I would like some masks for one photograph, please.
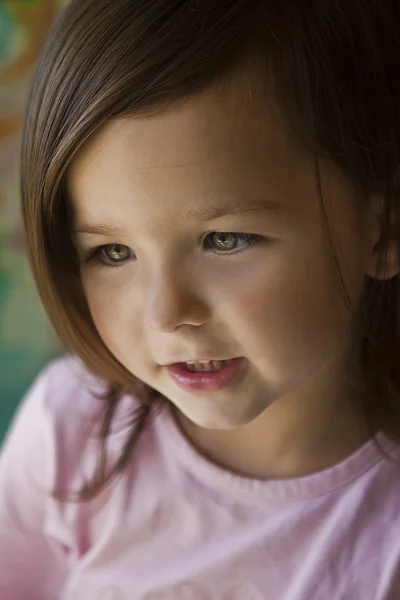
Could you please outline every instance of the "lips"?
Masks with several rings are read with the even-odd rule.
[[[167,371],[171,378],[181,387],[187,390],[198,390],[217,391],[232,386],[244,369],[245,361],[243,357],[233,359],[210,361],[201,360],[176,363],[166,366]]]

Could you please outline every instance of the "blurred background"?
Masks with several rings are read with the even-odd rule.
[[[30,384],[44,364],[59,352],[56,341],[39,302],[29,270],[24,248],[24,240],[20,215],[19,178],[19,161],[22,127],[31,77],[39,54],[54,20],[67,0],[0,0],[0,443],[18,405]]]

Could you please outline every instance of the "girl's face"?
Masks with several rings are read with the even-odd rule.
[[[280,399],[313,389],[318,378],[320,390],[337,376],[348,344],[350,317],[341,299],[340,286],[332,269],[322,224],[313,159],[302,152],[289,133],[277,111],[256,82],[239,74],[226,87],[212,88],[197,98],[153,116],[122,119],[110,122],[90,140],[71,166],[68,183],[75,214],[74,237],[82,263],[82,282],[96,327],[111,352],[131,373],[163,394],[193,423],[207,428],[235,428],[249,423]],[[351,298],[356,302],[371,257],[365,227],[356,212],[353,189],[332,165],[322,164],[322,179],[327,217],[338,257]],[[171,375],[165,365],[198,359],[227,359],[242,356],[240,371],[227,386],[214,390],[182,388]]]

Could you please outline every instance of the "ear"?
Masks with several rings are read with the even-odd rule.
[[[384,210],[384,201],[380,198],[375,198],[370,201],[367,211],[365,223],[367,263],[366,273],[369,277],[380,280],[388,280],[400,274],[400,239],[396,239],[396,228],[394,222],[394,218],[388,218]]]

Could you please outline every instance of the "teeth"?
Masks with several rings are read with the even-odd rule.
[[[185,363],[187,370],[193,372],[200,372],[205,371],[212,372],[217,371],[221,369],[231,363],[233,359],[222,361],[193,361]]]
[[[207,364],[213,361],[204,360],[200,360],[202,361],[189,361],[185,364]]]

